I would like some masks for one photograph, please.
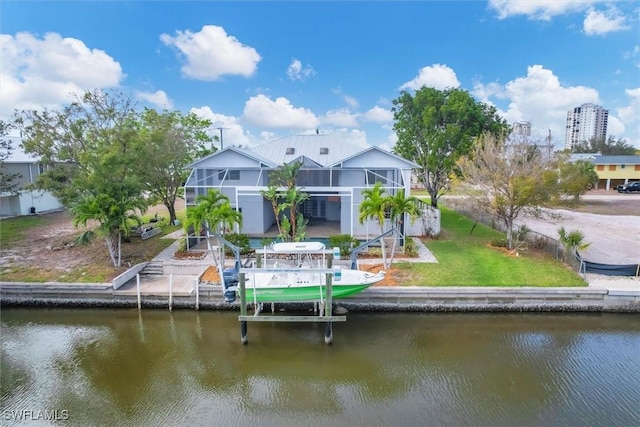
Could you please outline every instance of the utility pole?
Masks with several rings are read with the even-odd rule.
[[[227,128],[219,127],[215,128],[218,129],[220,132],[220,138],[221,150],[225,149],[224,148],[223,141],[223,130],[229,129]]]

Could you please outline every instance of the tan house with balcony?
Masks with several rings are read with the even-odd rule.
[[[597,174],[599,178],[595,188],[610,190],[615,190],[618,185],[624,184],[630,181],[640,181],[640,156],[636,155],[607,155],[590,154],[578,156],[582,160],[587,160],[593,163]],[[573,157],[574,161],[578,158]]]

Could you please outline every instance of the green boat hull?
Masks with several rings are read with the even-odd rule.
[[[257,288],[257,302],[290,302],[317,301],[326,299],[326,289],[323,287],[321,291],[319,286],[300,286],[284,288],[283,287],[261,288]],[[358,293],[372,285],[370,284],[357,284],[355,285],[334,285],[332,288],[332,299],[338,299],[348,297]],[[246,288],[246,300],[250,303],[254,301],[254,288]]]

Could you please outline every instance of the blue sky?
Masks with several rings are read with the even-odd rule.
[[[362,1],[249,2],[93,1],[42,2],[3,0],[0,4],[0,37],[2,52],[0,78],[0,118],[7,119],[15,108],[59,108],[69,101],[71,94],[94,88],[115,88],[135,96],[143,106],[197,113],[214,121],[211,132],[219,136],[218,126],[223,128],[224,145],[257,145],[282,136],[314,132],[342,132],[354,142],[392,148],[396,139],[393,129],[392,101],[403,90],[413,91],[424,84],[436,88],[457,87],[467,90],[478,100],[495,105],[509,123],[524,120],[532,122],[534,137],[544,138],[551,129],[554,145],[563,148],[567,110],[589,101],[609,109],[609,134],[640,147],[640,2],[556,1],[524,0],[376,2]]]

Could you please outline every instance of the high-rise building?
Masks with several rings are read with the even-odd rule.
[[[608,117],[608,111],[602,107],[591,103],[585,103],[568,111],[567,115],[565,145],[565,149],[570,149],[577,144],[588,140],[594,137],[599,138],[606,138]]]

